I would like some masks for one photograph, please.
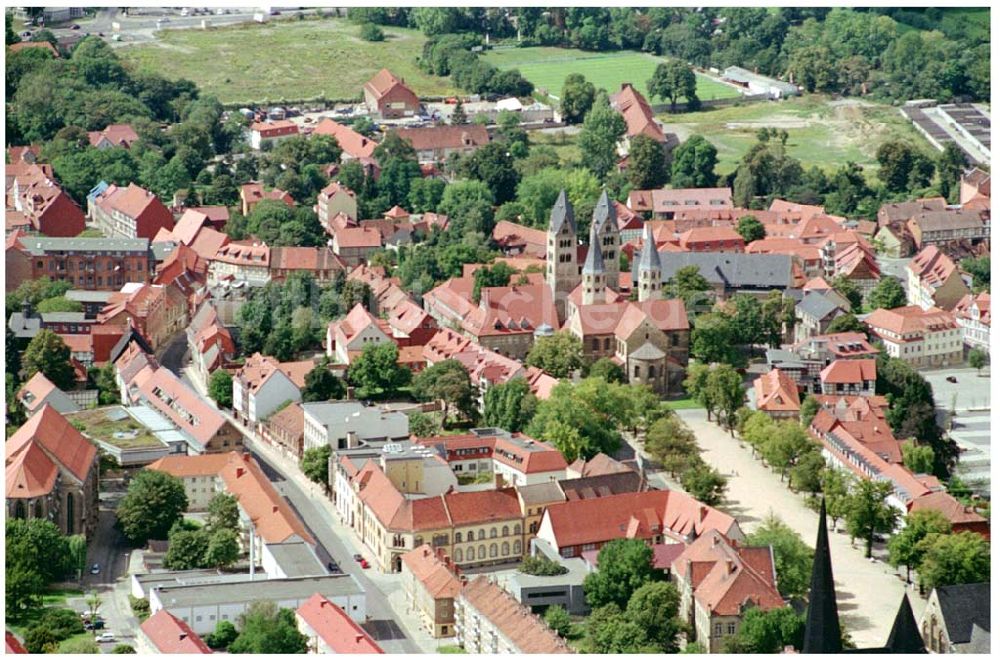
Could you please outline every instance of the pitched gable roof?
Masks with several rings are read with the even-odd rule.
[[[800,408],[798,389],[796,383],[781,369],[772,369],[771,371],[757,378],[753,384],[757,409],[770,412],[797,412]]]
[[[6,458],[8,466],[24,450],[30,449],[36,446],[41,448],[45,457],[61,465],[81,482],[85,481],[96,460],[97,449],[55,409],[46,404],[42,409],[31,417],[6,443]],[[48,480],[48,475],[38,455],[29,455],[19,462],[27,468],[21,479],[25,482],[38,484]],[[11,473],[8,470],[8,487]]]
[[[460,594],[462,599],[497,628],[513,645],[518,652],[530,654],[547,653],[568,653],[572,651],[568,645],[537,616],[484,576],[480,575],[464,585]]]
[[[297,608],[296,613],[335,654],[367,654],[384,653],[384,651],[372,637],[347,614],[341,607],[320,594],[316,593]]]
[[[140,625],[140,629],[161,654],[212,654],[212,650],[187,623],[173,615],[165,609],[161,609],[148,618]]]

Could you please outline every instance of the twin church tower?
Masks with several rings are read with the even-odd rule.
[[[619,294],[622,286],[619,281],[620,273],[621,238],[615,208],[606,191],[603,191],[593,211],[588,250],[582,264],[578,262],[577,228],[572,206],[564,189],[559,195],[552,209],[547,235],[547,262],[546,279],[561,321],[565,320],[566,300],[577,287],[582,287],[580,300],[584,306],[607,302],[609,287],[613,297]],[[644,240],[638,268],[638,298],[640,302],[659,297],[659,291],[662,284],[662,267],[649,226],[644,229]]]

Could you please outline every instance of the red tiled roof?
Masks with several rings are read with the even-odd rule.
[[[153,193],[131,183],[125,188],[112,185],[98,197],[97,203],[108,212],[116,210],[134,219],[139,217],[152,205],[158,204],[162,205]]]
[[[707,531],[684,549],[674,562],[672,569],[691,583],[696,601],[710,614],[722,616],[739,616],[748,603],[765,611],[786,606],[777,589],[773,560],[770,547],[736,547],[721,533],[714,529]]]
[[[140,626],[141,630],[161,654],[209,654],[213,652],[201,638],[191,629],[189,625],[164,609],[161,609],[144,621]]]
[[[356,132],[349,127],[341,124],[329,118],[323,118],[313,131],[313,135],[326,135],[334,137],[343,151],[353,159],[371,158],[378,143]]]
[[[477,125],[442,126],[400,129],[396,131],[397,135],[411,144],[415,150],[420,151],[424,150],[455,149],[466,147],[478,147],[489,143],[489,134],[485,126]]]
[[[386,68],[383,68],[363,85],[372,92],[376,98],[380,98],[397,86],[405,87],[402,79],[398,78]]]
[[[981,525],[989,532],[987,519],[961,503],[948,493],[944,491],[935,491],[911,500],[907,505],[908,514],[921,510],[935,510],[944,515],[953,526],[953,531],[959,531],[965,526],[976,526]]]
[[[720,242],[739,242],[741,249],[743,245],[743,237],[731,227],[719,226],[717,227],[698,227],[690,229],[679,236],[679,243],[682,248],[690,248],[694,245],[714,244]]]
[[[519,604],[511,595],[489,580],[486,576],[481,575],[463,585],[460,595],[462,599],[475,609],[503,634],[513,645],[517,652],[532,654],[556,653],[560,654],[573,652],[571,648],[538,616],[531,613],[530,609]]]
[[[823,383],[835,384],[839,383],[850,384],[861,384],[865,382],[874,382],[876,378],[876,361],[872,359],[840,359],[833,361],[821,371],[820,378]]]
[[[297,608],[296,613],[330,649],[333,654],[367,654],[384,653],[384,651],[372,637],[361,627],[338,605],[317,593]]]
[[[21,426],[6,443],[7,481],[7,496],[12,498],[12,474],[16,482],[19,476],[26,492],[34,492],[29,485],[40,485],[49,479],[38,455],[29,455],[19,462],[27,468],[22,477],[16,470],[11,471],[11,465],[21,452],[35,446],[40,447],[46,458],[61,465],[80,481],[85,481],[96,461],[97,449],[57,411],[49,405],[45,405]],[[23,495],[30,498],[36,495]]]
[[[181,455],[169,455],[161,458],[148,465],[146,469],[164,472],[179,478],[217,476],[224,466],[230,461],[231,453],[221,453],[217,454],[204,454],[195,456]]]
[[[463,321],[463,329],[468,333],[477,336],[532,332],[544,324],[554,328],[559,324],[555,306],[553,302],[551,289],[544,284],[522,286],[488,287],[481,288],[479,305],[472,309]]]
[[[16,637],[9,631],[5,631],[5,652],[8,654],[27,654],[27,651]]]
[[[962,298],[953,310],[954,313],[957,318],[972,319],[971,311],[974,305],[978,310],[979,314],[978,321],[987,326],[991,326],[991,304],[989,292],[983,292],[975,296],[970,294]]]
[[[691,209],[696,207],[717,208],[733,208],[731,189],[727,188],[686,188],[684,189],[660,189],[651,191],[653,211],[658,213],[671,212]]]
[[[50,52],[56,58],[61,57],[55,47],[48,41],[21,41],[16,43],[8,45],[7,47],[12,54],[25,49],[36,48],[41,48]]]
[[[278,121],[252,123],[249,130],[260,133],[262,138],[269,138],[278,136],[298,134],[299,130],[297,124],[288,120],[280,120]]]
[[[410,571],[418,582],[425,588],[432,599],[438,600],[455,599],[461,590],[461,582],[453,571],[438,557],[430,546],[425,544],[410,551],[402,556],[402,562]]]
[[[592,543],[601,543],[620,538],[651,538],[656,535],[668,534],[684,540],[692,536],[697,536],[710,529],[717,529],[725,535],[738,526],[736,520],[727,514],[699,502],[685,492],[674,490],[653,490],[605,497],[576,500],[548,507],[545,512],[549,519],[559,548]]]
[[[57,388],[40,370],[18,391],[16,396],[19,401],[25,402],[30,394],[30,400],[26,405],[26,409],[30,412],[34,412],[38,406],[44,402],[50,393]],[[68,335],[63,337],[65,343],[67,338],[76,337]]]
[[[798,411],[800,407],[798,388],[795,382],[783,371],[779,369],[772,369],[771,371],[755,379],[753,386],[755,391],[756,405],[759,410],[770,412],[789,412]]]
[[[106,139],[115,146],[123,146],[127,147],[139,139],[139,136],[130,124],[110,124],[102,130],[88,132],[88,138],[92,146],[96,146],[100,143],[102,139]]]
[[[955,329],[957,325],[953,317],[947,311],[936,309],[924,310],[919,306],[907,306],[893,309],[877,309],[863,321],[876,330],[880,329],[900,335],[914,333],[922,334],[929,332]]]
[[[256,532],[265,543],[281,543],[296,535],[311,544],[315,544],[315,540],[281,493],[273,486],[256,461],[248,454],[229,453],[230,457],[219,473],[227,492],[236,497],[238,502],[253,524]]]
[[[142,396],[161,413],[169,418],[179,427],[204,446],[227,424],[228,420],[216,409],[207,403],[200,395],[165,368],[157,368],[146,378],[137,384]]]
[[[626,135],[631,138],[641,134],[649,137],[659,142],[664,142],[666,138],[663,131],[653,118],[654,114],[646,98],[629,83],[624,83],[618,92],[610,96],[609,100],[612,107],[621,114],[625,121],[627,130]]]
[[[511,488],[506,489],[451,493],[441,496],[447,510],[452,526],[487,523],[496,521],[517,519],[521,518],[521,508],[515,489]],[[415,500],[415,506],[423,500]]]

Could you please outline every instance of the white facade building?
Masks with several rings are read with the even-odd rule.
[[[384,410],[373,406],[366,406],[359,401],[303,402],[304,424],[304,450],[330,444],[336,451],[360,446],[360,441],[380,439],[404,439],[409,437],[409,418],[401,412]]]

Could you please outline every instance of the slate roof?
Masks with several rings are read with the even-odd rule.
[[[590,243],[584,263],[582,273],[585,274],[603,274],[605,270],[604,268],[602,252],[600,246],[600,238],[598,234],[598,228],[596,222],[591,224],[590,235]]]
[[[984,583],[966,584],[938,587],[936,592],[944,624],[947,628],[950,641],[954,644],[969,643],[972,633],[974,624],[985,630],[990,631],[990,613],[991,603],[989,582]]]
[[[711,284],[722,284],[728,287],[786,288],[793,285],[792,257],[784,254],[753,254],[731,253],[689,252],[669,253],[669,257],[661,257],[663,275],[662,279],[665,284],[675,275],[678,269],[687,266],[697,266],[702,276]],[[638,260],[634,258],[632,267],[633,281],[637,280]]]
[[[553,207],[550,214],[549,233],[555,234],[561,230],[563,223],[568,222],[571,234],[576,234],[576,228],[573,208],[568,198],[565,190],[561,190]]]
[[[825,294],[813,292],[805,295],[803,299],[796,306],[796,310],[803,314],[818,320],[826,319],[830,314],[839,309],[839,306],[828,298]]]

